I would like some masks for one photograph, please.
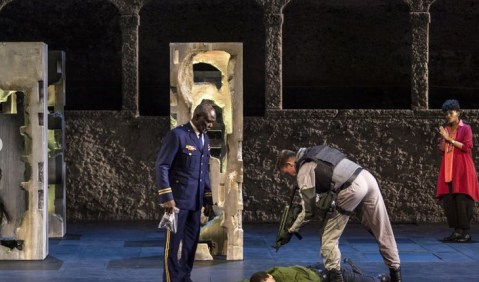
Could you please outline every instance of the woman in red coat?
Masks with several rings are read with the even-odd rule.
[[[472,131],[470,126],[464,123],[459,119],[460,113],[460,108],[457,100],[448,100],[443,104],[442,108],[445,113],[448,124],[445,129],[441,125],[439,129],[441,136],[439,144],[439,151],[443,157],[438,179],[437,192],[437,198],[442,199],[444,204],[445,214],[450,228],[454,228],[453,233],[442,240],[449,242],[471,242],[470,227],[470,223],[473,217],[473,213],[474,201],[479,200],[479,191],[477,175],[472,158],[471,152],[473,145]]]

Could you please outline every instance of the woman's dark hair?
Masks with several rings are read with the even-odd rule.
[[[267,273],[262,271],[261,272],[257,272],[252,275],[250,279],[250,282],[262,282],[266,280],[269,277]]]
[[[446,100],[442,106],[443,113],[444,112],[446,112],[450,110],[460,111],[460,106],[458,101],[454,99],[449,99],[451,100]]]

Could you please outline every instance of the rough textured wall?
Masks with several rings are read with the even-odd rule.
[[[113,219],[117,220],[128,219],[150,219],[157,218],[159,213],[157,193],[154,177],[154,163],[161,144],[162,139],[169,128],[169,118],[144,118],[130,120],[117,112],[66,112],[66,138],[67,146],[65,159],[67,167],[67,217],[71,219],[91,220],[96,219]]]
[[[247,119],[245,125],[244,160],[245,166],[244,219],[248,221],[266,221],[279,219],[281,208],[291,193],[287,189],[293,182],[292,178],[282,175],[274,169],[277,151],[287,148],[295,150],[303,147],[326,144],[345,152],[349,158],[362,165],[378,178],[387,207],[393,221],[444,221],[442,209],[437,205],[435,197],[436,182],[441,158],[437,151],[438,134],[436,128],[445,122],[441,112],[383,111],[347,111],[336,113],[336,111],[324,112],[299,111],[293,112],[282,112],[272,113],[269,119]],[[473,116],[465,120],[471,124],[477,145],[478,136],[477,115]],[[479,164],[479,151],[476,146],[474,151],[475,163]]]
[[[227,1],[222,0],[195,1],[183,0],[148,1],[104,0],[44,0],[0,0],[0,7],[9,2],[0,13],[0,41],[45,41],[49,46],[67,51],[67,109],[120,109],[122,99],[124,112],[67,112],[68,216],[75,219],[156,219],[158,211],[153,165],[162,138],[168,129],[168,113],[169,95],[159,89],[167,86],[169,53],[167,43],[174,41],[244,41],[245,54],[244,107],[246,116],[261,116],[266,108],[410,108],[410,86],[424,98],[425,90],[407,81],[410,75],[410,33],[413,28],[407,20],[408,10],[401,0],[382,1],[378,0],[317,0],[291,1],[282,15],[278,4],[288,0]],[[287,180],[278,176],[273,167],[279,148],[328,143],[343,150],[378,176],[393,220],[442,220],[442,212],[434,203],[434,190],[439,161],[435,148],[437,139],[436,126],[443,123],[442,116],[434,112],[390,111],[382,112],[360,110],[352,111],[299,111],[269,112],[266,117],[246,118],[244,140],[245,178],[245,221],[276,220],[287,195]],[[431,7],[431,105],[438,108],[445,98],[458,98],[463,108],[479,108],[476,96],[478,61],[476,57],[476,17],[479,0],[440,0]],[[137,96],[146,114],[164,116],[134,118]],[[472,113],[468,120],[477,134],[478,113]],[[136,32],[138,11],[141,23],[138,42],[130,32]],[[280,94],[282,74],[285,88],[292,87],[282,98]],[[429,19],[429,14],[425,12],[419,20]],[[140,45],[138,65],[135,49]],[[421,51],[420,58],[425,59],[427,51]],[[427,35],[423,32],[421,40],[426,43]],[[428,73],[417,72],[424,80]],[[139,92],[135,81],[142,81]],[[284,73],[280,55],[283,50]],[[315,91],[318,84],[322,91]]]
[[[438,134],[436,128],[445,122],[441,111],[414,112],[409,110],[393,111],[305,111],[270,111],[267,118],[245,118],[243,157],[244,161],[244,221],[278,221],[282,209],[290,194],[289,189],[293,179],[279,174],[275,168],[276,157],[279,150],[287,148],[296,150],[300,147],[326,144],[339,149],[369,170],[378,178],[392,221],[444,221],[442,208],[435,201],[435,188],[441,158],[437,151]],[[114,112],[95,113],[91,112],[67,112],[67,195],[68,215],[70,219],[155,219],[159,217],[155,184],[154,163],[163,137],[169,128],[169,118],[147,118],[129,119]],[[477,144],[479,129],[479,112],[468,112],[465,121],[471,124]],[[479,150],[477,146],[473,151],[475,163],[479,165]]]

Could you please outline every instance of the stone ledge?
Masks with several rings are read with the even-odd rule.
[[[353,109],[349,110],[329,109],[285,109],[281,110],[271,109],[267,109],[264,119],[295,119],[299,120],[304,119],[354,119],[361,118],[378,119],[391,118],[414,119],[443,119],[444,115],[441,109],[421,110],[397,109],[393,110],[367,109]],[[469,110],[461,110],[462,114],[469,118],[479,118],[479,110],[473,109]]]

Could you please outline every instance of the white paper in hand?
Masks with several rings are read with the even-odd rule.
[[[162,218],[158,227],[159,228],[164,228],[170,231],[171,232],[176,234],[177,230],[178,220],[178,214],[180,210],[178,208],[174,207],[172,213],[165,212]]]

